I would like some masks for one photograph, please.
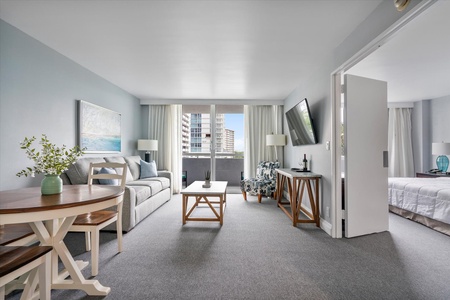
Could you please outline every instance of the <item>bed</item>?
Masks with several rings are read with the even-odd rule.
[[[393,177],[388,179],[389,210],[392,212],[425,225],[448,235],[450,235],[450,178],[445,177],[429,178],[399,178]]]

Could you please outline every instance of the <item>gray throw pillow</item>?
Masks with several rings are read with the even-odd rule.
[[[141,179],[146,178],[156,177],[158,176],[157,169],[155,161],[151,161],[150,163],[146,162],[147,161],[140,160],[140,177]]]
[[[100,184],[105,185],[119,185],[119,180],[117,179],[98,179]],[[117,174],[116,170],[112,168],[101,168],[99,172],[99,174]]]

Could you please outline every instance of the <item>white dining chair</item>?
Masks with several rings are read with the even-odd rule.
[[[37,237],[28,223],[19,223],[17,224],[12,224],[0,225],[0,246],[29,246],[37,243],[38,241]],[[24,289],[29,276],[29,272],[28,272],[15,279],[11,281],[5,286],[3,287],[6,296],[16,289]]]
[[[80,215],[75,220],[69,231],[74,232],[85,232],[86,247],[86,251],[91,251],[91,260],[92,276],[98,275],[99,253],[99,242],[100,230],[113,223],[116,222],[116,226],[118,245],[118,252],[122,252],[122,217],[123,195],[121,195],[115,210],[102,210]],[[96,179],[100,181],[101,184],[120,185],[124,190],[126,181],[127,167],[126,163],[120,163],[102,162],[100,163],[91,163],[90,166],[88,178],[88,185],[92,185]]]
[[[0,246],[0,300],[5,299],[6,291],[6,285],[20,277],[26,275],[27,279],[23,286],[23,290],[20,299],[22,300],[29,299],[33,299],[36,289],[39,284],[39,299],[44,300],[48,300],[51,298],[50,279],[50,274],[51,250],[54,249],[50,246]]]

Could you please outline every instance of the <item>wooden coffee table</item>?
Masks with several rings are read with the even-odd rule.
[[[183,226],[188,221],[219,221],[221,226],[223,223],[223,218],[224,210],[226,203],[226,193],[227,181],[211,181],[211,188],[204,188],[201,186],[205,183],[202,181],[196,181],[191,184],[185,189],[181,191],[182,197],[182,218]],[[206,203],[207,205],[212,211],[215,217],[191,217],[191,215],[200,203]],[[195,203],[188,209],[189,197],[195,197]],[[219,212],[217,212],[216,208],[211,204],[219,204]],[[215,198],[213,197],[219,198],[218,201],[211,201],[210,198]]]

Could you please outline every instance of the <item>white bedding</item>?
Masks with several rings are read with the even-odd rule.
[[[450,178],[442,177],[438,177],[436,178],[389,178],[388,190],[389,200],[389,204],[424,216],[433,219],[449,224],[450,224]]]

